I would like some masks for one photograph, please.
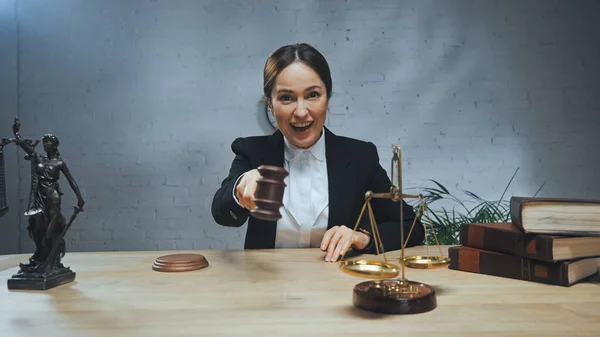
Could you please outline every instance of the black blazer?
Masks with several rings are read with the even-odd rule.
[[[355,225],[365,200],[365,193],[370,190],[374,192],[390,192],[391,183],[387,174],[380,164],[376,146],[372,143],[335,135],[325,127],[326,155],[329,189],[329,210],[328,229],[336,225],[344,225],[352,229]],[[248,220],[244,249],[261,249],[274,248],[276,235],[276,221],[266,221],[252,217],[247,209],[239,206],[233,198],[232,193],[237,178],[245,172],[263,165],[272,165],[283,167],[284,155],[284,145],[283,134],[278,130],[270,136],[257,136],[235,139],[231,146],[235,156],[228,175],[214,195],[211,210],[215,221],[222,226],[240,227]],[[399,203],[386,199],[372,199],[371,203],[380,235],[385,251],[397,250],[401,248],[400,219]],[[407,246],[421,245],[424,241],[424,230],[418,218]],[[402,200],[405,233],[405,240],[415,217],[414,209]],[[359,226],[372,233],[367,209],[366,208]],[[371,244],[364,253],[376,253],[375,245]]]

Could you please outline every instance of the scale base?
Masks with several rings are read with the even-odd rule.
[[[385,314],[415,314],[427,312],[435,309],[437,305],[435,289],[427,284],[407,280],[391,279],[386,280],[380,280],[366,281],[358,284],[354,287],[353,294],[353,303],[355,307],[367,311]]]

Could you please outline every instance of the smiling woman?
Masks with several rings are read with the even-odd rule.
[[[315,144],[321,135],[324,124],[329,99],[324,82],[320,78],[311,68],[301,63],[292,63],[281,72],[272,90],[273,94],[268,97],[268,103],[280,130],[290,143],[299,148],[308,148]]]
[[[320,136],[325,122],[326,113],[332,89],[332,82],[329,67],[325,59],[317,50],[306,44],[282,47],[273,53],[266,63],[264,73],[264,93],[267,104],[274,116],[278,127],[286,138],[294,145],[300,148],[307,148],[315,144]]]
[[[216,222],[224,226],[241,226],[248,220],[245,245],[247,249],[319,247],[325,252],[325,261],[335,261],[350,248],[366,253],[375,253],[368,216],[362,219],[357,232],[352,230],[359,215],[366,191],[381,193],[389,192],[391,183],[380,163],[376,148],[372,143],[335,135],[324,126],[332,90],[332,81],[328,63],[320,52],[308,44],[295,44],[281,47],[270,55],[264,66],[264,91],[265,99],[278,128],[272,135],[241,138],[234,140],[231,147],[236,156],[230,169],[229,174],[215,194],[212,205],[212,213]],[[270,221],[249,217],[251,211],[255,206],[254,200],[257,181],[261,176],[257,169],[260,165],[272,165],[285,168],[289,173],[284,182],[287,186],[284,193],[280,220]],[[400,249],[400,230],[399,205],[390,199],[377,199],[372,202],[379,233],[386,251]],[[405,237],[415,218],[415,211],[402,200]],[[424,231],[419,223],[412,232],[407,247],[423,243]]]

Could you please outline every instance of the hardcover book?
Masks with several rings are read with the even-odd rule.
[[[461,245],[491,251],[524,257],[544,261],[551,262],[589,257],[600,257],[600,236],[568,236],[541,234],[526,234],[515,225],[511,223],[466,223],[461,226],[459,241]]]
[[[591,235],[600,236],[600,200],[582,199],[554,198],[526,197],[512,197],[510,200],[510,210],[511,222],[521,229],[525,233],[591,236]]]
[[[449,269],[480,274],[548,284],[568,287],[586,278],[598,273],[598,258],[591,258],[553,262],[540,261],[518,256],[493,252],[465,246],[454,246],[448,248],[448,253],[451,260]]]

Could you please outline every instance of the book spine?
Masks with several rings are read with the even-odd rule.
[[[521,232],[504,230],[505,229],[480,226],[476,224],[463,224],[459,236],[459,243],[464,246],[482,249],[489,251],[525,257],[548,262],[554,262],[553,257],[553,248],[552,250],[553,241],[550,237],[538,235],[527,235]]]
[[[521,218],[523,203],[525,202],[525,198],[521,197],[517,197],[513,196],[510,200],[509,207],[511,222],[516,226],[523,232],[526,233],[526,231],[522,223],[522,216]]]
[[[517,234],[519,233],[497,230],[492,228],[479,226],[475,224],[462,224],[459,240],[461,245],[476,248],[515,255],[522,255],[521,248],[523,246],[521,238]]]
[[[525,238],[523,243],[523,247],[524,253],[522,256],[536,260],[539,260],[547,262],[555,262],[553,250],[554,243],[554,239],[551,237],[543,235],[535,235],[533,236],[525,234]]]
[[[451,260],[449,269],[480,274],[534,282],[562,286],[570,286],[567,279],[568,271],[568,264],[559,262],[553,263],[544,262],[517,256],[492,252],[461,246],[454,246],[449,248],[448,253]]]

